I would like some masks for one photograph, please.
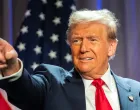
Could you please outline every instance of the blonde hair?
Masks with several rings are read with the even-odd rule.
[[[67,33],[68,34],[71,27],[71,25],[83,22],[87,22],[96,21],[100,23],[105,24],[108,28],[108,37],[111,39],[117,39],[117,28],[119,25],[118,21],[115,16],[114,13],[113,13],[110,11],[106,9],[98,10],[89,10],[85,9],[87,10],[81,10],[73,12],[70,16],[69,21]]]

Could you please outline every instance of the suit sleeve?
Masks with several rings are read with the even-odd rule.
[[[41,66],[37,68],[35,72],[37,74],[33,75],[29,74],[27,70],[25,68],[23,71],[22,75],[17,80],[10,82],[9,83],[8,79],[2,80],[0,80],[0,87],[4,89],[7,92],[9,100],[15,105],[23,110],[32,110],[34,107],[34,110],[43,110],[44,103],[47,97],[47,93],[48,94],[51,82],[51,75],[50,77],[49,73],[46,73],[46,68],[42,66]],[[44,76],[43,74],[48,74],[46,75],[48,76]]]

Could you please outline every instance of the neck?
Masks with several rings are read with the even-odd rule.
[[[81,74],[82,77],[89,80],[92,80],[101,78],[103,75],[96,75],[90,76],[85,74]]]
[[[97,69],[87,73],[83,73],[79,72],[83,78],[90,80],[98,79],[102,77],[106,72],[108,69],[108,67],[106,67],[106,68],[101,70],[101,68],[99,72]]]

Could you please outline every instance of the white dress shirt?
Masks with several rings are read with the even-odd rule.
[[[113,110],[120,110],[120,106],[118,94],[116,84],[114,79],[112,75],[111,74],[110,69],[110,65],[108,69],[106,72],[101,78],[105,83],[106,84],[102,86],[102,87],[109,102]],[[83,82],[84,82],[85,90],[86,106],[86,110],[96,110],[95,101],[95,97],[96,87],[90,83],[94,82],[92,81],[94,80],[89,80],[82,78]]]

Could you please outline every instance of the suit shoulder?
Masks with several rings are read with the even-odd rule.
[[[71,76],[70,72],[69,72],[63,68],[55,65],[46,64],[42,64],[36,68],[34,72],[36,74],[41,74],[45,76],[47,78],[51,78],[51,81],[53,79],[59,81],[57,82],[63,83],[66,77]]]
[[[128,78],[124,78],[127,83],[133,85],[139,85],[140,88],[140,82],[133,79]]]
[[[136,90],[139,90],[140,92],[140,82],[133,79],[127,78],[123,78],[124,81],[132,88]]]
[[[127,78],[122,77],[117,75],[113,73],[112,74],[116,81],[122,83],[127,84],[132,86],[137,85],[139,85],[140,88],[140,82],[133,79]]]

